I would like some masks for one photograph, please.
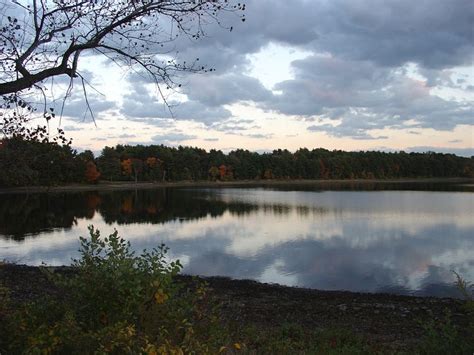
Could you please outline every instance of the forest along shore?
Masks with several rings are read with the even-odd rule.
[[[244,187],[300,186],[307,186],[311,185],[318,186],[325,188],[331,187],[336,188],[365,187],[376,184],[437,184],[441,183],[458,184],[463,184],[474,187],[474,179],[470,178],[406,178],[404,179],[381,179],[321,180],[281,180],[277,179],[267,180],[247,180],[225,181],[189,181],[167,182],[126,182],[120,181],[114,182],[102,181],[96,184],[71,184],[56,186],[38,186],[10,187],[0,188],[0,194],[13,193],[32,193],[55,192],[103,191],[166,188],[168,187],[187,188]]]
[[[272,284],[264,284],[248,280],[235,280],[219,277],[201,278],[209,284],[211,297],[221,305],[221,315],[225,320],[246,326],[253,326],[259,329],[274,329],[286,324],[295,324],[306,329],[340,329],[349,330],[386,349],[407,350],[415,348],[425,333],[424,327],[432,321],[442,322],[449,318],[453,324],[465,329],[469,321],[463,307],[464,301],[458,299],[403,296],[388,294],[373,294],[338,291],[324,291],[289,287]],[[0,264],[0,286],[9,290],[11,300],[17,305],[26,302],[37,299],[43,296],[57,295],[57,290],[38,267],[10,264]],[[69,267],[53,267],[54,271],[66,274],[75,271]],[[193,277],[180,274],[179,279],[190,285]]]

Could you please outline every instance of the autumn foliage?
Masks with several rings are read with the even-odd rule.
[[[149,157],[146,159],[146,163],[147,167],[152,168],[156,167],[158,164],[158,159],[154,157]]]
[[[132,174],[132,160],[130,159],[126,159],[122,161],[121,160],[121,165],[122,171],[124,175],[131,176]]]
[[[88,163],[87,161],[86,168],[85,177],[87,182],[90,183],[97,183],[101,175],[93,161],[89,161]]]

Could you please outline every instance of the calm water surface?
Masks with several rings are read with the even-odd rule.
[[[104,192],[0,195],[0,259],[34,265],[40,264],[65,265],[78,255],[78,236],[87,236],[87,226],[92,224],[106,235],[116,228],[123,237],[130,240],[135,249],[151,248],[163,242],[170,248],[172,258],[179,258],[183,264],[185,273],[204,275],[220,275],[320,289],[444,296],[455,295],[452,270],[456,270],[469,280],[474,280],[474,195],[472,186],[450,185],[384,185],[318,187],[190,189],[168,189]]]

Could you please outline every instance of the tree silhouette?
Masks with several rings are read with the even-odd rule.
[[[33,0],[29,1],[13,0],[0,0],[0,94],[3,98],[3,109],[15,108],[27,110],[25,114],[17,114],[14,122],[18,121],[34,108],[28,104],[28,97],[37,97],[38,92],[44,98],[44,117],[49,121],[54,115],[47,105],[47,84],[55,77],[65,77],[70,82],[64,98],[71,94],[74,78],[80,81],[87,106],[86,82],[79,68],[80,58],[86,54],[98,54],[122,67],[129,67],[146,73],[156,84],[165,102],[161,87],[172,88],[180,85],[175,82],[175,75],[179,72],[195,72],[211,70],[199,64],[198,58],[190,63],[180,63],[170,58],[173,43],[181,34],[193,39],[200,39],[204,34],[204,25],[212,21],[221,25],[219,17],[222,12],[234,12],[244,21],[243,12],[246,6],[241,3],[236,4],[228,0],[93,0]]]

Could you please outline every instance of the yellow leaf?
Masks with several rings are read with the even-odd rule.
[[[158,280],[156,280],[152,282],[152,286],[157,287],[161,286],[160,285],[160,281]]]
[[[159,289],[154,295],[155,300],[157,304],[161,304],[165,302],[168,298],[168,295],[164,293],[162,289]]]
[[[237,350],[241,350],[241,345],[238,343],[234,343],[234,348]]]
[[[128,325],[130,326],[126,327],[126,332],[129,337],[133,337],[131,336],[135,335],[135,326],[133,325]]]

